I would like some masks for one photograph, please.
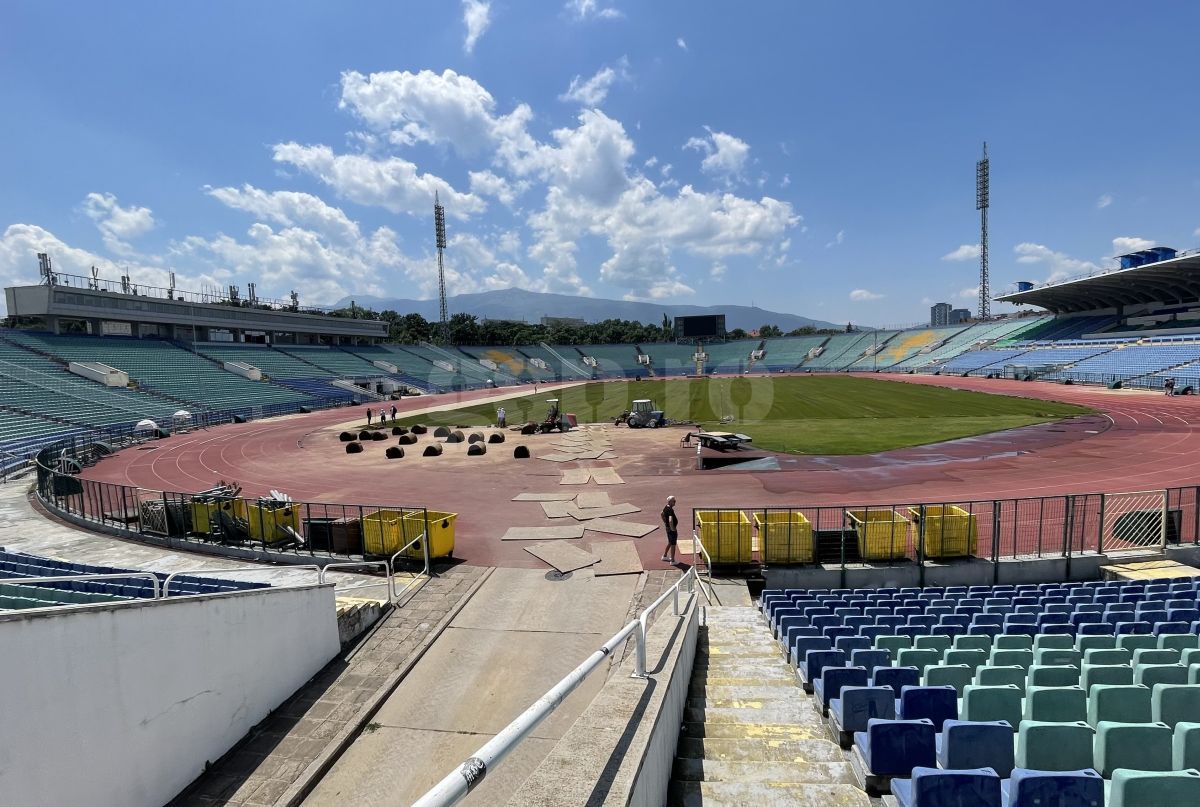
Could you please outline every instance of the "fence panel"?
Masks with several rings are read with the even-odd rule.
[[[1166,490],[1118,494],[1108,494],[1104,496],[1104,522],[1102,534],[1102,551],[1108,554],[1117,554],[1133,552],[1162,551],[1167,533],[1168,510]],[[1178,527],[1173,531],[1178,535]]]

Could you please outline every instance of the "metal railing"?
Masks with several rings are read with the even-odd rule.
[[[511,751],[539,725],[593,672],[632,636],[637,642],[633,677],[646,678],[646,634],[648,620],[668,599],[672,599],[674,616],[682,614],[679,596],[680,589],[686,584],[689,604],[695,595],[697,577],[694,569],[690,569],[635,619],[627,624],[584,661],[453,771],[415,802],[413,807],[443,807],[454,804],[464,797],[508,756]]]
[[[265,570],[260,567],[244,567],[204,568],[198,568],[173,571],[167,575],[162,584],[163,598],[169,597],[170,584],[178,577],[186,575],[190,576],[220,574],[225,575],[232,574],[251,573],[262,574]],[[316,564],[289,566],[287,571],[313,570],[319,572],[320,567]]]
[[[1151,550],[1169,544],[1200,544],[1200,487],[1192,486],[1145,492],[1085,493],[1039,497],[884,504],[698,508],[693,511],[694,557],[702,555],[707,565],[753,567],[811,565],[845,569],[851,565],[890,566],[915,564],[921,567],[955,558],[976,558],[993,561],[1031,557],[1070,557],[1078,555]],[[755,532],[760,545],[752,547]]]

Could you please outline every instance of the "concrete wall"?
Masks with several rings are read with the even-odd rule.
[[[223,361],[222,366],[225,370],[255,381],[260,381],[262,378],[262,371],[258,368],[254,366],[243,362],[231,361]]]
[[[244,591],[234,594],[124,603],[111,606],[83,606],[0,614],[0,694],[0,802],[25,807],[54,807],[71,804],[122,807],[159,807],[170,800],[248,732],[339,652],[333,585]]]
[[[70,372],[109,387],[126,387],[129,383],[128,373],[98,362],[69,362],[68,367]]]

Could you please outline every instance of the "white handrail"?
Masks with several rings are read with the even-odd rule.
[[[632,635],[638,641],[634,677],[647,678],[645,667],[646,615],[653,612],[669,597],[674,597],[675,615],[679,614],[678,590],[684,583],[688,583],[688,593],[694,595],[696,579],[695,569],[690,569],[635,620],[629,623],[482,747],[420,798],[412,807],[445,807],[454,804],[464,797],[549,715],[605,660]]]
[[[695,531],[693,534],[693,569],[697,564],[697,548],[699,549],[699,553],[705,560],[706,575],[711,581],[712,563],[711,558],[698,535]]]
[[[173,571],[163,580],[163,597],[168,597],[170,584],[176,577],[184,575],[200,575],[242,573],[263,573],[267,569],[252,567],[230,567],[226,568],[198,568]],[[290,570],[314,570],[319,572],[320,567],[316,564],[305,564],[286,567]]]
[[[132,571],[127,573],[109,574],[87,574],[39,577],[34,578],[26,577],[1,578],[0,582],[19,585],[69,581],[81,581],[79,582],[106,580],[141,578],[152,580],[153,600],[162,597],[158,576],[150,572],[142,572]]]

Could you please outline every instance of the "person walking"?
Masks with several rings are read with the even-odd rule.
[[[367,409],[367,424],[368,426],[372,425],[372,410],[369,406]]]
[[[391,418],[393,422],[396,419],[397,415],[397,407],[393,404],[391,408]]]
[[[661,513],[661,517],[666,534],[667,543],[661,560],[675,565],[677,561],[675,557],[678,537],[678,520],[675,510],[676,498],[672,496],[667,496],[666,504]]]
[[[502,406],[497,409],[497,426],[502,429],[506,427],[506,409]]]
[[[1176,384],[1175,380],[1172,378],[1167,378],[1164,383],[1164,388],[1166,396],[1173,396]]]

